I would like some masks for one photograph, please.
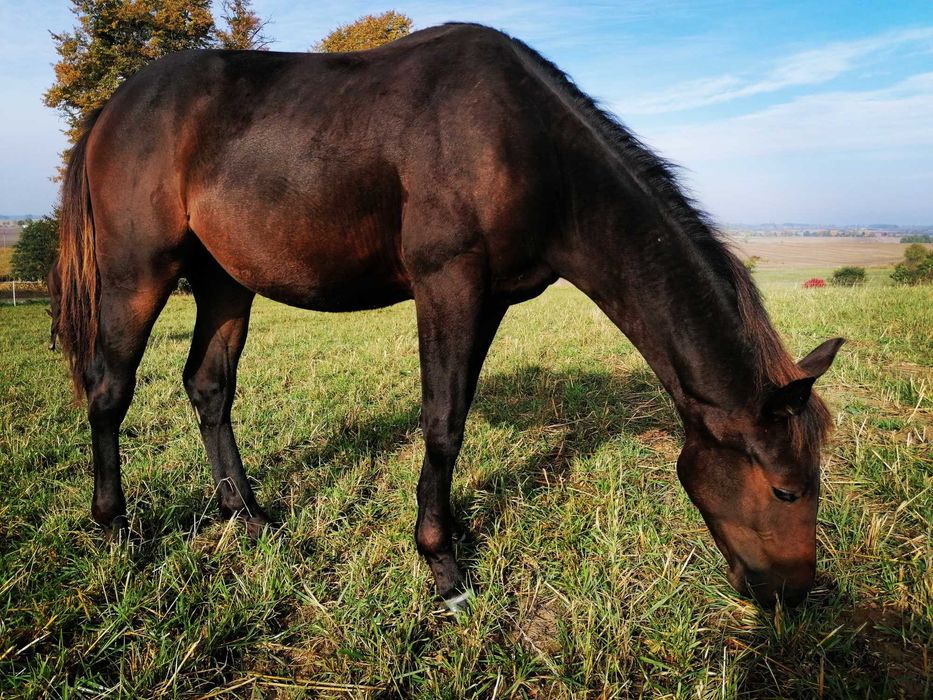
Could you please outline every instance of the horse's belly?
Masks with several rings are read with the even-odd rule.
[[[339,281],[323,281],[318,278],[307,277],[290,284],[279,281],[272,281],[250,285],[251,289],[261,295],[282,303],[305,309],[329,312],[346,312],[386,307],[413,297],[410,288],[400,280],[378,275],[358,275],[346,277]]]
[[[305,309],[336,312],[380,308],[411,298],[411,290],[408,280],[396,258],[390,252],[363,246],[367,250],[360,250],[360,244],[351,240],[340,247],[310,236],[292,236],[288,245],[280,245],[267,240],[265,245],[252,245],[226,250],[212,250],[210,243],[205,243],[220,265],[239,282],[253,291],[276,301]]]
[[[301,185],[303,179],[262,168],[251,176],[248,187],[233,190],[217,187],[202,193],[192,203],[191,229],[221,266],[244,286],[264,296],[297,307],[326,311],[347,311],[383,307],[411,297],[410,284],[399,252],[401,198],[389,177],[374,177],[372,173],[328,179],[325,185]]]

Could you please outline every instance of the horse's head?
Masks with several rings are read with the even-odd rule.
[[[678,460],[678,476],[694,504],[698,507],[729,567],[729,582],[741,594],[749,594],[763,604],[773,604],[776,596],[791,605],[801,601],[814,583],[816,560],[816,527],[819,490],[820,447],[828,424],[828,413],[819,398],[811,394],[814,381],[828,369],[843,341],[839,338],[825,342],[797,364],[802,377],[765,393],[751,411],[739,415],[717,411],[703,411],[699,420],[688,426],[685,447]]]

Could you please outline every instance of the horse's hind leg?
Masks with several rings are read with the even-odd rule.
[[[125,499],[121,484],[118,440],[120,427],[131,403],[135,387],[136,371],[143,354],[151,329],[174,284],[174,278],[167,273],[164,279],[152,278],[137,281],[134,290],[127,292],[126,286],[109,284],[107,278],[102,276],[99,310],[99,327],[95,357],[84,376],[84,382],[88,403],[88,416],[91,429],[94,470],[94,492],[92,504],[92,516],[110,535],[119,536],[127,527]]]
[[[212,469],[221,513],[226,517],[238,516],[246,521],[248,532],[255,537],[269,520],[257,503],[244,470],[231,425],[231,408],[235,393],[237,364],[246,340],[250,311],[254,294],[236,282],[203,251],[190,267],[189,279],[197,302],[197,317],[191,349],[183,374],[184,385],[198,418],[201,435]]]
[[[437,592],[452,609],[459,607],[465,597],[464,582],[453,552],[454,521],[450,504],[451,484],[454,466],[462,444],[465,422],[483,362],[507,306],[486,298],[484,271],[461,259],[417,283],[415,289],[422,381],[422,426],[426,451],[418,487],[418,518],[416,528],[416,544],[434,574]]]

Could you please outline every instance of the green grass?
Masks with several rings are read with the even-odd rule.
[[[674,463],[683,438],[671,404],[640,356],[583,295],[565,286],[510,311],[486,364],[455,481],[455,507],[473,533],[459,552],[481,592],[469,617],[442,615],[431,598],[430,574],[413,545],[414,491],[423,450],[417,426],[419,385],[413,304],[351,315],[311,314],[258,300],[241,369],[235,420],[242,452],[262,503],[284,524],[254,545],[241,528],[216,516],[208,467],[180,381],[194,310],[191,297],[173,297],[158,324],[139,373],[138,394],[124,426],[123,471],[133,538],[125,548],[105,543],[90,516],[89,434],[81,411],[70,404],[63,359],[44,350],[48,323],[42,305],[0,310],[0,695],[35,697],[153,696],[318,697],[922,697],[931,693],[928,650],[933,634],[931,402],[933,355],[933,288],[803,289],[764,279],[768,306],[793,351],[801,355],[829,336],[850,338],[822,386],[838,425],[825,460],[818,586],[802,609],[767,613],[730,592],[723,561],[676,479]]]
[[[760,285],[772,288],[800,288],[804,282],[812,278],[822,278],[829,286],[835,268],[827,268],[823,267],[807,268],[789,267],[781,269],[757,269],[754,273],[755,280]],[[866,267],[866,280],[862,287],[878,287],[895,286],[890,277],[893,268],[887,267]]]

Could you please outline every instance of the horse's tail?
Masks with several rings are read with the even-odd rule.
[[[100,284],[95,249],[95,231],[86,166],[86,152],[88,139],[101,110],[95,110],[86,120],[83,133],[70,152],[62,184],[59,230],[59,251],[57,265],[59,280],[59,305],[57,327],[62,348],[69,360],[75,395],[79,398],[84,395],[84,376],[94,358],[98,329]]]

